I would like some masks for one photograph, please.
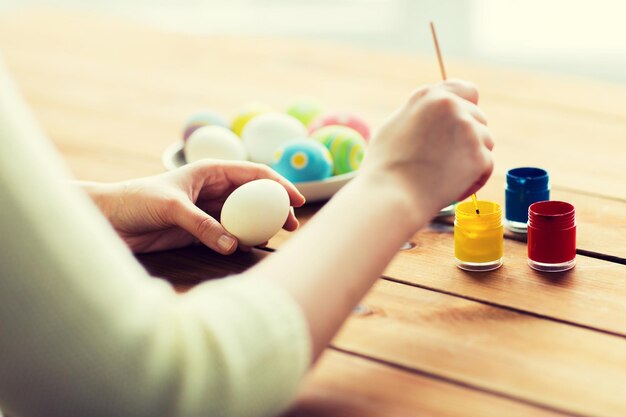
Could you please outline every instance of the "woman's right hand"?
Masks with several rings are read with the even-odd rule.
[[[369,146],[365,160],[357,177],[338,192],[302,229],[276,252],[246,273],[268,279],[285,289],[299,305],[308,322],[314,359],[319,356],[356,304],[379,277],[403,243],[434,216],[438,210],[481,186],[491,173],[493,164],[490,153],[493,143],[482,113],[476,105],[478,95],[474,85],[461,81],[450,81],[417,90],[377,133]]]
[[[414,92],[406,103],[390,117],[377,133],[370,144],[360,174],[396,187],[409,195],[417,212],[432,217],[442,208],[454,201],[464,199],[484,185],[493,170],[492,150],[494,143],[484,115],[477,105],[478,95],[476,87],[469,82],[458,80],[449,80],[439,84],[420,88]]]

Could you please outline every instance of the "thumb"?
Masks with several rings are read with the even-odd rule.
[[[470,188],[466,190],[466,192],[462,194],[458,201],[462,201],[478,191],[485,185],[491,174],[491,172],[487,173],[489,174],[484,174],[479,180],[470,186]]]
[[[199,208],[194,204],[190,202],[184,202],[176,211],[173,215],[174,222],[180,227],[195,237],[206,246],[219,253],[227,255],[233,253],[237,248],[238,243],[236,238],[226,231],[218,221]]]

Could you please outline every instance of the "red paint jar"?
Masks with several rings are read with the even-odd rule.
[[[534,203],[529,207],[528,216],[528,264],[533,269],[546,272],[559,272],[569,270],[575,266],[576,250],[576,232],[575,209],[572,204],[560,201],[544,201]]]

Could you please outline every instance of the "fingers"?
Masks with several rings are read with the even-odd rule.
[[[478,104],[479,95],[476,86],[472,83],[468,81],[457,79],[449,79],[440,83],[440,87],[474,104]]]
[[[481,135],[481,139],[486,148],[490,151],[492,151],[495,145],[495,143],[490,130],[487,128],[483,128],[482,131]]]
[[[478,107],[478,91],[475,85],[467,81],[454,79],[450,79],[441,84],[443,89],[452,93],[466,100],[462,104],[462,108],[471,114],[473,118],[483,125],[487,125],[487,120],[486,116],[480,107]]]
[[[487,150],[492,151],[495,145],[495,143],[491,133],[491,131],[488,127],[472,118],[471,119],[466,117],[464,121],[466,126],[468,126],[465,135],[468,140],[474,140],[480,145],[484,146]]]
[[[306,201],[304,197],[293,184],[268,166],[245,161],[200,161],[193,164],[196,174],[202,178],[214,177],[219,173],[230,183],[236,187],[248,182],[259,179],[270,179],[278,182],[285,188],[290,198],[290,204],[295,207],[301,207]]]
[[[251,252],[252,248],[251,246],[243,245],[239,245],[239,247],[238,247],[240,251],[248,253],[249,252]]]
[[[475,120],[484,125],[487,125],[487,119],[483,111],[477,106],[478,98],[478,91],[474,84],[464,80],[450,79],[436,86],[425,86],[414,91],[409,101],[409,105],[417,103],[423,97],[427,95],[441,101],[446,111],[454,110],[468,112]]]
[[[231,254],[237,249],[238,243],[236,238],[226,231],[220,223],[189,201],[177,203],[172,213],[172,218],[175,224],[185,230],[196,238],[205,245],[217,252],[226,255]]]
[[[469,113],[476,121],[486,126],[487,126],[487,119],[485,114],[482,110],[481,108],[474,104],[467,101],[464,101],[463,109]]]
[[[283,224],[283,229],[287,230],[288,231],[296,231],[299,226],[299,222],[295,216],[294,212],[293,207],[290,207],[290,212],[286,221],[284,225]]]
[[[265,165],[259,164],[253,164],[255,169],[256,179],[261,179],[265,178],[274,180],[280,183],[285,189],[287,191],[290,198],[290,205],[294,207],[300,207],[306,202],[305,198],[295,186],[295,185],[269,167]]]
[[[481,155],[476,162],[481,167],[480,176],[477,181],[472,184],[469,189],[464,192],[457,200],[461,201],[464,200],[481,189],[486,183],[492,174],[494,168],[494,164],[492,156],[490,151],[485,148],[482,148]]]

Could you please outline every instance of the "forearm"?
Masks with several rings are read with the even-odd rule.
[[[0,340],[0,404],[13,415],[44,416],[102,415],[165,416],[227,415],[232,416],[274,415],[283,410],[293,395],[309,361],[307,324],[290,296],[267,282],[230,279],[202,284],[184,295],[176,295],[168,284],[149,277],[86,198],[68,185],[69,179],[59,171],[59,158],[27,136],[9,137],[0,143],[0,187],[4,193],[0,201],[0,230],[2,277],[0,281],[0,320],[3,336]],[[34,157],[34,164],[20,163]]]
[[[313,346],[314,359],[318,357],[353,308],[366,293],[404,242],[410,238],[415,231],[429,220],[428,214],[413,206],[407,196],[394,187],[386,183],[384,177],[371,178],[366,174],[356,179],[335,196],[305,227],[274,255],[249,272],[267,277],[287,289],[302,308],[309,324]]]
[[[121,189],[122,187],[121,183],[106,183],[86,181],[73,181],[74,184],[88,194],[91,199],[110,222],[114,208],[120,203],[123,194]]]

